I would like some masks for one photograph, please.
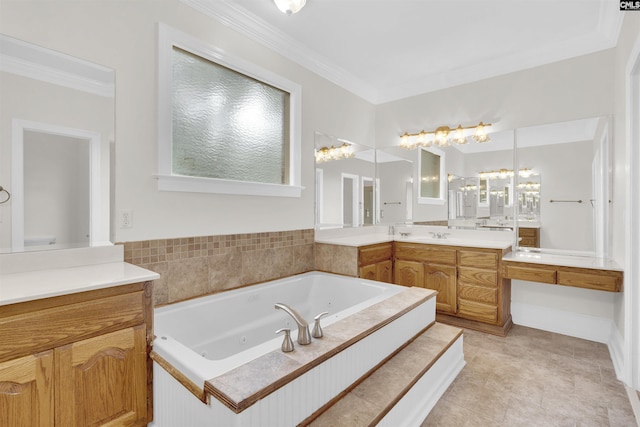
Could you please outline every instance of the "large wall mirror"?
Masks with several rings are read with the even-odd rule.
[[[458,227],[458,228],[497,227],[505,224],[505,219],[513,218],[514,212],[509,203],[504,207],[504,189],[510,185],[504,171],[513,171],[513,131],[500,131],[490,134],[490,141],[482,143],[452,144],[446,147],[405,149],[400,147],[389,147],[377,150],[377,176],[379,180],[381,200],[381,222]],[[502,176],[489,174],[503,171]],[[498,187],[502,198],[498,200]],[[431,161],[425,163],[425,157]]]
[[[544,251],[556,251],[602,257],[608,256],[609,249],[608,224],[610,205],[610,126],[608,117],[597,117],[517,129],[517,160],[520,168],[531,172],[526,176],[520,176],[516,194],[516,206],[518,210],[518,226],[527,228],[530,221],[537,225],[539,233],[539,248]],[[528,245],[520,245],[523,249]]]
[[[375,160],[375,150],[370,147],[320,132],[315,132],[316,195],[316,225],[318,229],[327,228],[354,227],[377,224],[379,220],[375,202],[380,199],[377,193]]]
[[[0,100],[0,184],[4,190],[0,197],[0,253],[74,248],[109,244],[110,236],[111,183],[112,153],[114,149],[115,75],[112,69],[4,35],[0,34],[0,86],[3,92]]]
[[[546,251],[606,257],[609,251],[610,183],[610,125],[608,116],[492,132],[488,142],[438,147],[437,151],[445,160],[437,165],[443,167],[446,178],[446,193],[440,202],[435,198],[425,203],[420,191],[441,179],[423,169],[423,148],[407,149],[396,146],[373,150],[369,147],[355,146],[361,152],[355,158],[328,163],[317,163],[317,194],[320,199],[317,225],[358,226],[374,223],[426,225],[489,230],[499,232],[517,230],[517,249],[531,251]],[[316,150],[323,146],[338,146],[338,139],[316,133]],[[363,194],[364,183],[372,183],[373,201],[349,194]]]

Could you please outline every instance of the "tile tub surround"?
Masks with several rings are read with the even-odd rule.
[[[165,239],[118,243],[124,246],[124,261],[142,267],[160,274],[161,277],[154,282],[154,302],[156,306],[167,304],[200,296],[311,271],[314,269],[314,229],[301,230]]]

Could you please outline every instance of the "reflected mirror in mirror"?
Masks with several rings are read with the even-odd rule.
[[[110,244],[110,156],[114,146],[114,105],[115,77],[112,69],[0,34],[0,84],[2,91],[0,102],[0,151],[4,154],[0,161],[0,185],[11,193],[11,198],[0,206],[0,252],[15,252],[36,250],[47,250]]]
[[[500,177],[487,178],[483,173],[502,170],[513,170],[513,131],[498,131],[490,134],[490,141],[481,144],[473,142],[461,145],[455,144],[445,147],[437,147],[438,152],[442,154],[441,172],[447,179],[440,178],[444,187],[439,202],[425,203],[421,196],[423,179],[433,175],[422,173],[421,157],[426,150],[420,149],[406,149],[399,147],[387,147],[377,151],[381,199],[385,215],[381,217],[382,222],[397,223],[408,222],[419,225],[440,225],[456,227],[475,228],[479,226],[490,228],[512,226],[514,212],[512,199],[513,189],[511,182],[497,181]],[[404,173],[384,173],[389,167],[382,161],[387,156],[404,165]],[[392,211],[398,215],[388,215],[383,202],[394,199],[406,201],[405,208]],[[496,190],[493,213],[490,202],[490,186],[502,185]],[[501,209],[497,209],[499,200]],[[505,208],[505,194],[507,203]]]
[[[373,148],[358,144],[320,132],[315,132],[316,196],[316,225],[317,229],[352,227],[374,224],[378,222],[378,211],[377,206],[380,199],[377,190],[375,170],[375,152]]]
[[[520,168],[530,169],[535,175],[520,178],[518,188],[520,201],[518,205],[519,227],[527,227],[527,222],[538,220],[540,245],[541,250],[564,251],[587,255],[608,256],[609,178],[610,165],[609,154],[609,117],[597,117],[518,129],[517,134],[517,155]],[[544,176],[544,188],[541,184],[540,176]],[[522,200],[523,193],[532,196]]]

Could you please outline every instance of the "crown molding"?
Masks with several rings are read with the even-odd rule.
[[[115,94],[115,83],[113,70],[61,53],[12,38],[4,35],[0,35],[0,71],[18,75],[77,90],[104,97],[113,98]]]
[[[244,35],[328,80],[344,88],[370,102],[374,102],[377,96],[377,90],[327,58],[309,49],[297,41],[240,6],[226,0],[178,0],[181,2],[219,21],[223,24]]]
[[[228,0],[178,0],[181,2],[219,21],[223,24],[248,37],[373,104],[377,105],[456,86],[531,68],[615,47],[620,33],[623,17],[611,0],[601,2],[599,19],[596,30],[590,35],[536,49],[521,52],[501,58],[491,59],[449,72],[426,75],[421,79],[385,88],[376,88],[365,82],[327,58],[309,49],[297,41],[240,6]]]

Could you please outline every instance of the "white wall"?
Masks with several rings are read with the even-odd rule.
[[[627,188],[626,181],[629,172],[626,168],[627,160],[626,146],[627,142],[627,97],[631,90],[627,85],[627,67],[631,59],[631,53],[640,38],[640,14],[626,12],[616,49],[614,82],[614,117],[613,178],[612,241],[612,256],[620,264],[629,269],[632,265],[626,265],[626,239],[631,231],[626,229],[628,210],[626,195]],[[626,291],[616,296],[614,303],[615,309],[615,322],[619,336],[625,340],[625,382],[640,390],[640,355],[638,349],[640,345],[640,325],[638,321],[638,317],[626,312],[625,307],[636,313],[640,308],[640,277],[634,277],[632,282],[627,275],[624,285]],[[637,159],[632,159],[631,168],[640,168],[640,164]],[[631,258],[630,263],[637,265],[640,260]],[[635,318],[635,323],[627,325],[625,321]],[[638,218],[628,218],[637,224]],[[633,352],[628,352],[629,348],[633,348]],[[639,195],[635,194],[636,202]]]
[[[130,208],[133,212],[133,229],[115,229],[116,241],[130,241],[191,236],[302,229],[314,227],[314,163],[313,152],[314,130],[355,141],[373,141],[374,106],[198,12],[176,1],[126,2],[99,1],[75,2],[58,0],[49,2],[3,2],[0,24],[3,33],[98,63],[116,69],[116,211]],[[302,185],[306,187],[301,198],[275,198],[211,195],[191,193],[158,192],[154,175],[157,171],[156,89],[157,27],[158,21],[188,33],[233,55],[252,62],[302,85]]]

